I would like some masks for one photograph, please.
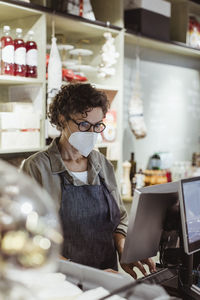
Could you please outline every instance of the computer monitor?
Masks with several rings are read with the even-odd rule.
[[[191,178],[180,180],[179,198],[180,204],[180,208],[182,228],[183,244],[185,253],[189,254],[189,255],[195,252],[200,251],[200,177]]]
[[[167,210],[171,208],[178,200],[179,182],[172,182],[170,183],[150,186],[139,189],[135,189],[133,199],[132,205],[129,217],[129,222],[127,235],[124,248],[121,259],[121,263],[128,263],[136,261],[155,256],[159,250],[159,245],[161,237],[163,230],[163,226],[165,221]]]

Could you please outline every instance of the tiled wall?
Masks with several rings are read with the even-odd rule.
[[[123,160],[130,159],[130,152],[134,150],[138,167],[143,169],[147,167],[149,157],[155,152],[159,151],[166,152],[164,151],[172,152],[174,160],[191,160],[193,152],[200,150],[200,61],[196,59],[192,59],[188,57],[169,54],[162,52],[145,49],[140,49],[140,53],[141,61],[140,65],[141,83],[141,93],[144,104],[144,115],[147,128],[147,135],[144,139],[136,140],[129,127],[128,120],[128,110],[129,102],[134,87],[135,73],[135,60],[136,50],[134,46],[128,45],[125,49],[125,67],[124,76],[125,80],[124,87],[124,102],[123,123],[124,139]]]

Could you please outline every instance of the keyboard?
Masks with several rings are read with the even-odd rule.
[[[191,290],[197,294],[198,295],[200,295],[200,288],[197,286],[193,284],[191,287]]]
[[[161,284],[164,283],[164,282],[176,277],[177,275],[177,270],[175,269],[163,268],[153,273],[152,273],[140,279],[144,282],[147,283]]]

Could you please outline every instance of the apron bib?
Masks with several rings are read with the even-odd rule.
[[[75,186],[69,183],[63,173],[61,174],[62,190],[62,197],[60,211],[59,211],[63,228],[64,241],[63,248],[63,256],[70,259],[74,262],[101,269],[111,268],[117,270],[117,255],[114,241],[113,234],[120,221],[120,212],[116,202],[108,190],[100,176],[101,185],[91,185]]]

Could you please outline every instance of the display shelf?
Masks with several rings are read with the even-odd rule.
[[[29,152],[30,154],[33,153],[40,151],[45,149],[45,147],[40,147],[42,148],[31,148],[15,149],[9,149],[1,150],[0,148],[0,156],[4,156],[8,154],[13,154],[11,155],[15,154],[24,153],[24,152],[27,153]]]
[[[200,17],[200,7],[199,3],[196,3],[192,1],[186,0],[166,0],[171,3],[171,11],[170,26],[170,30],[171,40],[175,40],[184,43],[186,43],[187,39],[187,34],[189,23],[189,19],[190,15],[194,15],[198,17]]]
[[[56,22],[55,23],[55,26],[56,34],[63,33],[61,34],[66,35],[67,39],[67,44],[70,40],[70,45],[72,41],[78,41],[76,40],[86,39],[94,41],[98,41],[100,37],[102,40],[103,38],[103,34],[107,29],[111,32],[113,36],[116,36],[119,32],[119,30],[104,26],[100,26],[93,22],[94,23],[88,23],[79,18],[78,23],[77,20],[78,19],[70,18],[67,15],[63,16],[56,14],[46,13],[47,19],[47,31],[49,36],[51,36],[52,26],[52,21]]]
[[[102,90],[108,91],[112,91],[117,93],[118,91],[118,87],[114,85],[112,86],[113,85],[99,84],[94,82],[90,82],[88,81],[86,82],[82,82],[85,83],[89,83],[97,89]],[[70,82],[64,81],[62,81],[62,85],[66,85],[71,83]],[[47,84],[47,81],[46,82]]]
[[[80,22],[79,21],[100,27],[108,27],[115,30],[121,30],[123,25],[123,9],[120,9],[124,6],[121,0],[111,0],[107,1],[107,0],[102,1],[96,0],[98,1],[92,0],[92,1],[94,5],[95,11],[94,11],[97,16],[95,21],[85,18],[70,14],[66,12],[61,12],[53,8],[44,6],[45,5],[39,5],[38,2],[43,2],[41,1],[36,1],[32,0],[31,3],[27,3],[22,1],[9,0],[7,1],[3,0],[2,2],[13,4],[19,7],[24,7],[30,9],[36,10],[42,13],[44,13],[56,15],[73,20],[76,22]],[[104,7],[102,8],[104,9],[99,9],[99,4]]]
[[[58,12],[46,7],[42,7],[37,4],[11,0],[9,1],[0,1],[0,29],[5,25],[9,25],[13,31],[10,32],[14,37],[14,31],[16,27],[22,27],[25,41],[27,37],[27,32],[31,29],[36,32],[35,39],[38,46],[38,52],[39,56],[38,61],[38,71],[39,77],[35,79],[7,76],[0,76],[0,83],[3,93],[0,101],[6,102],[9,94],[10,86],[20,85],[27,89],[32,86],[37,85],[40,96],[37,95],[37,99],[31,99],[36,109],[41,111],[41,148],[37,149],[17,149],[0,150],[1,156],[26,154],[42,150],[45,143],[45,128],[44,124],[46,107],[45,103],[46,85],[46,61],[45,57],[46,53],[46,44],[51,42],[53,23],[55,26],[55,34],[57,38],[57,42],[60,44],[59,38],[62,34],[64,44],[69,44],[74,46],[74,48],[84,48],[92,51],[94,53],[88,58],[83,58],[82,64],[97,67],[101,62],[101,49],[106,40],[103,35],[106,31],[110,32],[115,40],[116,51],[121,55],[116,65],[116,72],[114,76],[105,79],[99,78],[96,71],[86,73],[89,82],[94,85],[97,89],[105,91],[109,99],[112,103],[111,108],[117,110],[117,124],[118,128],[122,122],[123,77],[123,56],[124,46],[123,15],[123,4],[121,0],[104,0],[99,3],[99,1],[92,0],[97,20],[93,21],[77,16],[64,13]],[[115,166],[117,166],[117,179],[120,183],[122,153],[120,148],[118,152],[120,158]],[[121,146],[122,138],[122,134],[119,129],[117,136],[117,143]],[[108,143],[103,143],[97,147],[107,147]],[[66,59],[68,59],[70,54],[66,51]],[[62,84],[68,84],[66,81]]]
[[[95,86],[95,88],[99,89],[100,90],[114,91],[118,92],[118,87],[114,85],[99,84],[97,83],[91,82],[91,84]]]
[[[11,35],[14,39],[15,35],[15,31],[17,27],[22,28],[23,32],[23,37],[26,42],[29,30],[33,30],[35,34],[34,35],[34,40],[36,41],[38,48],[38,76],[35,82],[36,83],[42,82],[45,77],[45,58],[46,52],[45,54],[46,42],[46,22],[45,15],[38,11],[24,7],[19,6],[2,1],[0,1],[0,35],[2,35],[2,29],[4,25],[9,25],[11,29]],[[3,84],[7,83],[3,80],[7,78],[5,76],[2,80],[4,81],[0,80],[0,84],[3,83]],[[25,84],[29,81],[25,78]],[[23,79],[17,79],[17,81],[21,81]],[[8,76],[8,80],[10,83],[10,79]]]
[[[14,39],[16,27],[22,28],[24,41],[27,41],[27,35],[29,30],[33,30],[35,34],[34,37],[38,47],[38,78],[29,78],[17,76],[0,75],[0,90],[1,88],[0,102],[6,103],[10,101],[15,102],[26,101],[24,102],[32,103],[33,111],[41,116],[40,125],[40,139],[39,148],[31,147],[27,149],[25,144],[23,149],[23,141],[18,149],[13,148],[5,149],[0,148],[0,156],[6,156],[10,154],[14,155],[22,153],[32,153],[41,150],[45,143],[45,128],[44,123],[46,107],[45,106],[45,100],[46,88],[44,82],[46,71],[45,61],[46,53],[46,18],[44,14],[38,11],[11,3],[6,1],[0,1],[0,34],[2,37],[2,29],[4,25],[9,25],[11,29],[11,35]],[[29,128],[29,121],[27,118],[25,128]],[[2,135],[0,138],[5,138]],[[16,92],[12,91],[16,89]]]
[[[13,21],[14,18],[15,20],[15,15],[17,19],[23,19],[28,17],[37,16],[35,15],[41,16],[42,14],[40,11],[34,10],[28,7],[19,6],[17,3],[21,1],[0,1],[0,22],[3,23],[11,21]]]
[[[129,44],[138,45],[142,47],[150,48],[152,49],[170,53],[175,54],[183,55],[186,56],[199,58],[200,56],[200,50],[193,48],[190,47],[183,43],[179,42],[171,42],[169,43],[156,40],[142,36],[126,32],[125,37],[125,43]]]
[[[17,76],[1,75],[0,76],[0,84],[9,85],[26,84],[41,84],[44,82],[37,78],[29,78]]]

